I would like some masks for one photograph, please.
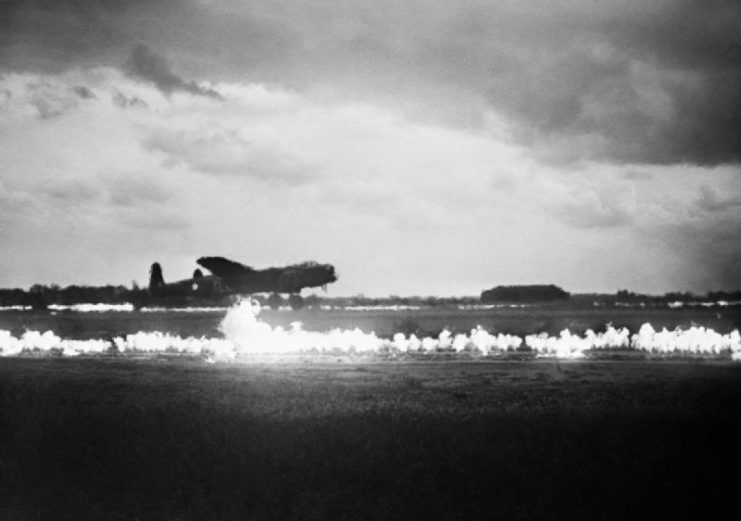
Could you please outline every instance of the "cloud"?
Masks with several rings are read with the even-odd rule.
[[[0,177],[0,230],[7,230],[19,216],[24,214],[26,211],[34,206],[36,202],[36,198],[32,192],[12,187]]]
[[[626,4],[616,7],[574,8],[571,12],[547,6],[543,16],[522,21],[516,12],[497,20],[497,12],[482,12],[477,26],[488,35],[470,43],[472,47],[490,45],[498,41],[505,49],[514,43],[515,37],[495,35],[502,21],[508,21],[533,38],[506,52],[507,62],[488,73],[483,85],[488,103],[507,116],[523,141],[548,152],[557,151],[562,155],[570,143],[591,142],[590,146],[577,148],[577,156],[622,162],[719,164],[741,160],[739,129],[741,120],[741,80],[738,50],[741,44],[731,27],[741,23],[741,10],[736,2],[713,2],[710,6],[694,2],[668,2],[660,4]]]
[[[6,25],[0,33],[0,68],[59,72],[76,66],[115,65],[125,61],[132,76],[154,84],[164,93],[182,92],[213,97],[218,93],[199,81],[264,82],[302,91],[323,93],[328,99],[379,104],[397,110],[417,121],[479,130],[491,111],[503,115],[513,138],[553,164],[591,160],[624,163],[716,165],[741,162],[741,52],[737,28],[741,22],[741,4],[734,0],[642,2],[574,0],[567,2],[474,0],[460,4],[441,0],[385,1],[371,8],[361,0],[344,2],[340,10],[334,1],[319,0],[310,4],[270,1],[103,2],[60,0],[56,2],[12,2],[4,4]],[[177,73],[153,48],[177,64]]]
[[[180,232],[191,228],[192,224],[186,215],[177,214],[171,211],[157,209],[146,212],[135,211],[124,213],[121,218],[123,223],[129,226],[154,232],[171,232],[176,231]]]
[[[213,128],[204,128],[184,130],[173,130],[163,129],[155,132],[145,141],[145,147],[149,150],[164,153],[167,158],[166,164],[175,164],[184,163],[196,171],[206,174],[249,177],[272,182],[289,183],[294,185],[306,182],[317,174],[314,166],[301,160],[292,150],[282,148],[281,143],[271,142],[267,136],[257,136],[254,142],[249,141],[235,128],[221,128],[217,125]]]
[[[35,192],[51,199],[51,204],[61,204],[69,207],[89,202],[100,196],[101,192],[95,185],[80,179],[53,179],[51,180],[46,180],[36,185]]]
[[[124,109],[133,108],[147,108],[148,104],[136,96],[128,97],[123,94],[119,91],[115,90],[111,98],[113,103],[117,106]]]
[[[301,7],[257,1],[246,7],[227,2],[212,2],[213,12],[226,13],[234,20],[254,25],[265,19],[298,42],[289,54],[256,49],[246,57],[239,37],[223,48],[222,55],[229,69],[209,64],[213,74],[250,77],[309,87],[318,84],[337,96],[391,103],[427,120],[473,126],[480,125],[486,109],[505,115],[518,141],[539,150],[542,157],[555,161],[590,159],[626,163],[715,165],[740,161],[741,84],[737,28],[741,20],[741,5],[732,0],[703,3],[691,1],[639,3],[632,2],[596,3],[584,0],[560,3],[535,0],[523,2],[474,1],[452,5],[448,2],[385,2],[384,8],[368,9],[358,2],[349,2],[339,11],[332,2],[313,2],[310,14]],[[451,116],[449,107],[455,103],[460,113]],[[207,16],[205,24],[219,22]]]
[[[145,45],[139,44],[133,48],[132,52],[124,67],[125,71],[132,77],[153,83],[164,94],[169,95],[176,91],[181,91],[196,95],[206,96],[215,99],[222,99],[221,95],[210,88],[199,85],[194,82],[185,80],[173,72],[170,66],[164,58]]]
[[[659,261],[667,268],[673,267],[678,276],[675,286],[678,290],[734,290],[741,287],[741,274],[738,269],[738,264],[741,257],[741,244],[738,225],[738,213],[731,215],[715,212],[710,219],[688,223],[684,222],[662,227],[662,233],[654,234],[651,240],[660,251],[666,251],[664,259]]]
[[[68,92],[59,90],[56,85],[44,82],[29,84],[27,92],[29,96],[31,104],[35,107],[38,115],[42,119],[52,119],[60,116],[68,111],[77,107],[78,105],[77,99]]]
[[[143,205],[162,205],[168,201],[171,197],[166,188],[156,180],[141,174],[122,174],[112,176],[105,180],[109,194],[109,200],[111,204],[122,207],[136,207],[143,211]]]
[[[635,181],[648,181],[653,178],[653,174],[645,171],[635,170],[629,170],[623,173],[623,177],[628,180]]]
[[[564,221],[577,227],[590,228],[609,228],[633,224],[633,215],[623,198],[606,199],[604,195],[594,190],[576,191],[571,200],[562,205],[559,212]]]
[[[708,212],[723,212],[725,211],[741,205],[741,195],[723,196],[714,188],[704,184],[700,189],[700,195],[697,200],[697,203],[699,207]]]
[[[76,86],[71,89],[76,95],[82,99],[95,99],[96,97],[94,93],[88,88],[84,86]]]
[[[335,263],[344,274],[334,293],[473,294],[498,283],[553,282],[574,291],[616,290],[619,286],[647,292],[682,288],[702,290],[735,280],[730,268],[741,252],[721,243],[733,236],[741,206],[729,203],[741,190],[737,166],[616,165],[601,161],[584,161],[572,166],[540,161],[530,148],[517,144],[491,114],[492,132],[420,122],[384,105],[326,99],[323,95],[250,82],[225,82],[214,85],[224,98],[219,104],[204,96],[164,95],[153,83],[138,81],[111,67],[73,69],[62,74],[14,73],[0,76],[0,92],[9,92],[0,120],[0,240],[14,249],[13,257],[0,258],[0,285],[54,281],[58,283],[128,281],[154,259],[162,261],[174,278],[192,273],[193,259],[212,250],[259,267],[314,258]],[[73,99],[77,106],[58,117],[40,120],[33,100],[42,85],[45,98]],[[148,103],[139,110],[122,110],[115,100],[116,93]],[[82,100],[73,90],[81,85],[96,96]],[[72,264],[81,267],[72,273],[58,267]],[[24,259],[41,259],[36,264],[20,262]],[[703,252],[712,252],[713,259],[702,259]]]

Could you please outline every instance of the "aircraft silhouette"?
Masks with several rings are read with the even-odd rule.
[[[200,269],[196,269],[192,278],[165,284],[160,264],[156,262],[151,265],[148,293],[153,300],[165,303],[169,302],[173,303],[185,300],[212,300],[234,295],[245,295],[258,293],[289,294],[289,302],[292,308],[299,309],[305,304],[299,292],[305,287],[323,287],[337,280],[334,266],[310,261],[283,267],[272,267],[265,269],[256,269],[222,257],[200,257],[196,262],[212,274],[204,275]]]

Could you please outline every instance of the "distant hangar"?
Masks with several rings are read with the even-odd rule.
[[[521,285],[499,286],[483,291],[480,298],[482,303],[505,302],[529,302],[568,300],[571,295],[556,285],[551,284],[549,285]]]

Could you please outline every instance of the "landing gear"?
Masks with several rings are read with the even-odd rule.
[[[300,295],[296,294],[291,294],[289,297],[289,303],[292,309],[297,310],[303,307],[304,305],[304,300]]]

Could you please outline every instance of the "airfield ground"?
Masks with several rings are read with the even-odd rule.
[[[735,426],[741,412],[741,364],[704,361],[605,362],[590,361],[346,363],[208,364],[188,359],[54,358],[0,358],[0,520],[406,519],[515,519],[738,518],[739,429]]]
[[[544,332],[557,336],[566,327],[573,333],[582,335],[588,329],[603,331],[609,322],[616,328],[626,327],[636,333],[641,325],[648,322],[658,330],[665,327],[671,330],[678,328],[686,329],[693,325],[702,325],[723,334],[741,328],[741,305],[722,307],[689,307],[674,309],[663,307],[646,308],[596,307],[564,307],[560,305],[535,305],[526,307],[487,309],[458,309],[454,307],[438,307],[400,310],[376,309],[356,311],[339,309],[327,310],[306,308],[298,311],[264,310],[259,314],[259,319],[273,326],[290,327],[293,322],[301,322],[305,330],[328,331],[333,328],[348,329],[358,328],[365,332],[375,332],[378,336],[389,338],[396,332],[415,333],[419,336],[437,336],[445,327],[453,332],[469,332],[478,325],[490,332],[523,335]],[[215,309],[209,312],[120,312],[80,313],[72,311],[0,311],[0,329],[8,330],[19,337],[27,330],[43,331],[50,329],[63,338],[85,339],[123,336],[141,331],[161,331],[183,336],[220,336],[219,325],[226,313],[226,309]]]

